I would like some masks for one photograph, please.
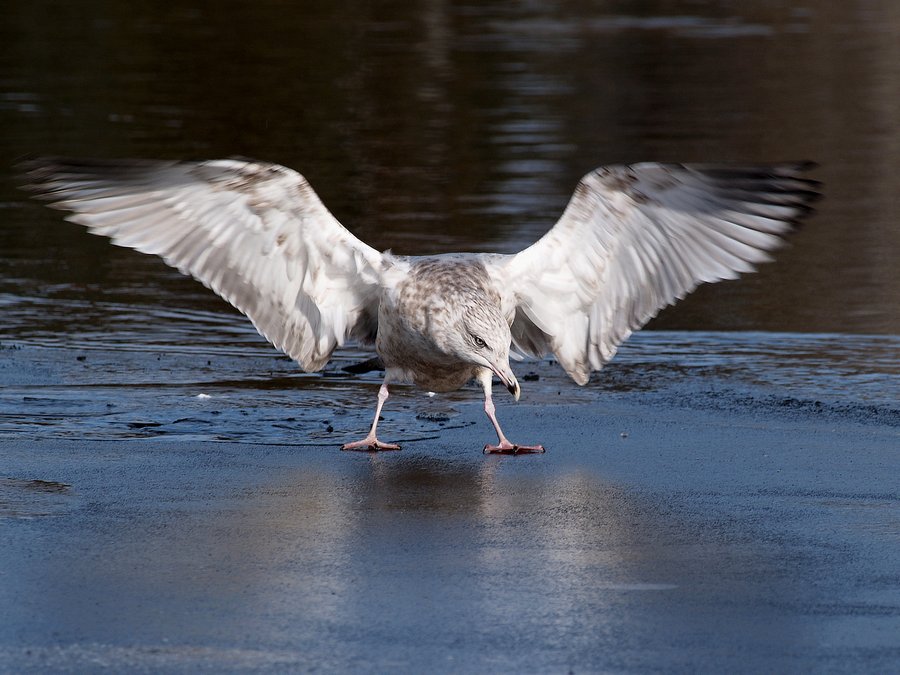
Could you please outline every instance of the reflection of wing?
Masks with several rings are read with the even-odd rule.
[[[92,233],[110,237],[114,244],[161,256],[168,264],[202,282],[248,316],[262,335],[309,370],[322,369],[335,347],[349,337],[365,340],[375,337],[382,255],[345,230],[327,210],[302,175],[279,165],[233,159],[190,163],[80,160],[51,158],[25,162],[30,186],[58,208],[73,212],[67,219],[86,226]]]
[[[570,376],[580,384],[586,383],[591,370],[596,370],[611,359],[622,342],[666,306],[685,296],[701,283],[736,278],[739,273],[753,271],[756,264],[770,259],[766,252],[780,245],[781,237],[809,208],[818,183],[799,177],[809,164],[790,164],[766,166],[643,164],[599,168],[583,178],[559,221],[542,239],[518,254],[507,258],[501,273],[515,298],[516,313],[512,328],[514,346],[522,352],[539,356],[552,351]]]

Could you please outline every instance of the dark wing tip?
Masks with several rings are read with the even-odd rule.
[[[19,188],[29,193],[35,198],[52,203],[64,199],[73,180],[78,181],[95,172],[90,169],[92,160],[85,160],[74,158],[55,156],[26,156],[17,160],[13,165]]]
[[[120,186],[146,187],[161,170],[176,165],[177,161],[160,160],[110,159],[58,156],[23,156],[13,164],[17,179],[18,187],[52,206],[70,198],[82,188],[116,184]]]
[[[800,172],[805,172],[813,170],[819,167],[819,163],[813,160],[802,160],[798,161],[785,163],[786,166],[792,166],[795,171]]]
[[[56,157],[28,155],[16,160],[13,164],[16,179],[17,187],[40,199],[50,200],[54,198],[53,193],[52,181],[58,175],[61,164]]]
[[[823,183],[804,175],[818,166],[816,162],[807,160],[765,164],[743,164],[737,163],[707,164],[685,164],[684,169],[694,174],[713,189],[722,198],[733,201],[748,213],[754,213],[756,204],[764,206],[755,215],[783,221],[793,230],[797,229],[816,212],[812,205],[823,197],[821,190]],[[765,207],[788,207],[790,211],[783,214],[768,214]]]
[[[823,185],[821,181],[806,177],[804,174],[817,168],[819,164],[809,159],[795,162],[789,162],[774,165],[778,177],[771,182],[770,187],[778,196],[785,196],[789,194],[793,200],[798,200],[791,204],[798,211],[789,221],[792,227],[797,228],[801,227],[803,223],[816,213],[816,209],[811,205],[824,197],[821,191]],[[779,177],[788,180],[793,184],[789,186],[779,185],[778,181]]]
[[[736,177],[741,176],[747,178],[797,178],[807,181],[813,180],[800,175],[808,172],[818,167],[818,163],[811,160],[777,162],[762,164],[748,164],[736,162],[710,163],[690,163],[681,165],[684,169],[692,170],[712,176],[721,177]]]
[[[794,198],[803,203],[809,203],[822,198],[821,190],[822,182],[803,175],[819,166],[816,162],[808,160],[799,161],[749,165],[741,164],[684,164],[685,169],[696,172],[710,179],[724,189],[756,191],[780,196],[784,198]]]
[[[23,179],[27,179],[31,176],[46,171],[46,167],[52,164],[55,158],[30,154],[18,157],[13,163],[12,166],[17,176]]]

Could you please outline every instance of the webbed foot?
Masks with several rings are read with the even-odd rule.
[[[355,442],[347,443],[341,446],[341,451],[358,451],[367,452],[390,451],[400,451],[400,445],[380,442],[376,437],[372,436]]]
[[[507,441],[504,441],[497,445],[493,445],[489,444],[485,445],[483,450],[484,454],[507,454],[511,455],[526,454],[539,454],[545,452],[545,448],[541,445],[530,446],[514,444]]]

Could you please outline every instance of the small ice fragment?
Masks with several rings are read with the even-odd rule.
[[[432,397],[436,396],[436,393],[434,392],[429,391],[428,393],[427,391],[427,396]]]
[[[197,395],[196,398],[201,399],[207,399],[211,398],[211,396],[207,394],[203,393],[201,393]]]

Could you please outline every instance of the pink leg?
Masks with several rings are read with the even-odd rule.
[[[495,411],[495,407],[492,401],[491,379],[489,370],[486,378],[479,378],[484,388],[485,398],[484,410],[493,425],[498,437],[498,445],[487,444],[482,451],[486,454],[518,454],[545,453],[543,445],[526,446],[511,443],[505,436],[496,418]]]
[[[385,450],[400,450],[400,446],[395,444],[383,443],[376,438],[376,430],[382,408],[389,395],[388,389],[386,383],[382,383],[378,394],[376,410],[372,426],[368,435],[362,440],[342,445],[341,450],[346,451],[364,451],[373,452]]]

